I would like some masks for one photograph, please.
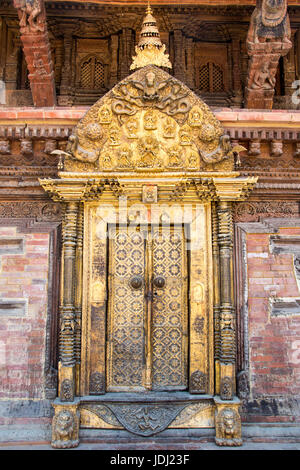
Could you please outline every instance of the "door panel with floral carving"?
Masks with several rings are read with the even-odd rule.
[[[164,230],[161,226],[153,230],[139,230],[135,228],[121,227],[109,230],[109,292],[107,358],[107,391],[174,390],[183,390],[187,388],[187,335],[188,313],[187,290],[187,255],[183,227],[174,227]]]

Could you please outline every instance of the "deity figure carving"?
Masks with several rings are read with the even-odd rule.
[[[192,109],[189,114],[188,122],[191,127],[200,127],[202,123],[203,117],[203,113],[201,109],[197,107],[196,107]]]
[[[252,43],[265,42],[269,41],[290,43],[291,32],[289,18],[287,11],[287,0],[257,0],[256,7],[252,15],[248,34],[247,41]]]
[[[108,106],[105,106],[101,107],[98,113],[98,120],[100,124],[110,124],[112,120],[112,113],[109,107]]]
[[[112,110],[119,118],[123,116],[132,116],[137,112],[137,108],[144,106],[151,106],[165,112],[169,116],[181,114],[185,115],[190,110],[191,106],[188,96],[188,92],[183,85],[173,78],[169,78],[166,80],[158,80],[157,75],[152,71],[147,72],[142,80],[131,80],[125,81],[115,87],[113,91],[114,99],[112,103]]]
[[[114,165],[113,166],[113,161],[111,156],[110,153],[104,153],[103,157],[102,158],[102,169],[105,170],[113,169]]]
[[[164,122],[163,125],[163,137],[168,139],[172,139],[175,138],[176,130],[176,123],[172,118],[168,117],[167,117]]]
[[[0,143],[0,155],[3,155],[10,154],[10,142],[7,140],[1,140]]]
[[[179,137],[180,145],[184,146],[188,146],[192,145],[191,138],[190,129],[188,125],[183,125],[179,131]]]
[[[133,118],[129,118],[126,123],[125,125],[128,132],[127,137],[130,139],[134,139],[138,138],[138,134],[139,124],[137,119]]]
[[[189,157],[188,160],[188,168],[191,169],[197,169],[198,165],[198,160],[199,158],[196,152],[192,152]]]
[[[54,416],[52,426],[52,440],[51,445],[55,448],[72,448],[78,446],[79,442],[78,436],[79,424],[79,417],[76,412],[74,414],[71,410],[63,409]]]
[[[147,130],[156,130],[157,128],[157,120],[158,120],[157,116],[154,112],[153,110],[148,110],[144,115],[144,129]]]
[[[140,154],[140,157],[137,163],[137,166],[142,167],[155,167],[153,166],[161,167],[162,163],[159,157],[159,152],[160,148],[159,143],[155,137],[149,136],[144,137],[146,138],[141,138],[138,143],[138,150]]]
[[[42,0],[15,0],[14,4],[17,9],[18,7],[20,22],[20,28],[22,34],[27,33],[45,32],[45,19],[41,18],[43,10]]]
[[[262,65],[261,69],[256,70],[253,77],[253,81],[251,85],[252,90],[253,89],[273,89],[276,83],[275,72],[276,74],[276,69],[270,69],[270,65],[269,62],[263,62]]]
[[[126,145],[122,145],[120,149],[117,153],[118,159],[118,164],[117,164],[119,168],[128,168],[132,167],[132,152],[129,147],[129,146],[125,144]]]
[[[120,144],[120,132],[119,128],[115,125],[112,125],[109,129],[109,142],[111,146],[119,146]]]
[[[174,145],[168,148],[167,151],[169,159],[168,160],[168,166],[171,167],[179,167],[183,165],[183,149],[179,146],[181,145],[174,144]]]

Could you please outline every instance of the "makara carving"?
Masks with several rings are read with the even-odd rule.
[[[186,406],[186,404],[168,405],[148,405],[144,404],[140,405],[136,404],[116,405],[109,404],[108,406],[125,429],[135,434],[146,436],[150,436],[158,433],[166,429],[169,425],[179,414]]]

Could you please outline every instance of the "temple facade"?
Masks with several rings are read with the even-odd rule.
[[[54,448],[75,448],[83,442],[119,442],[129,447],[141,443],[141,449],[174,444],[195,448],[200,442],[212,441],[217,446],[242,446],[245,441],[299,442],[300,438],[300,90],[300,7],[297,0],[189,1],[156,0],[152,2],[92,1],[0,0],[0,442],[46,442]]]

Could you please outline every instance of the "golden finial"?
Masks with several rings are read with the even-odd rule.
[[[143,67],[147,65],[156,65],[162,67],[173,68],[169,60],[169,55],[165,53],[166,48],[164,44],[162,44],[156,20],[153,15],[149,0],[146,11],[146,15],[143,21],[139,42],[135,49],[137,55],[133,58],[133,62],[130,69],[134,69]]]
[[[150,5],[150,1],[148,0],[148,3],[146,13],[152,15],[152,10]]]

